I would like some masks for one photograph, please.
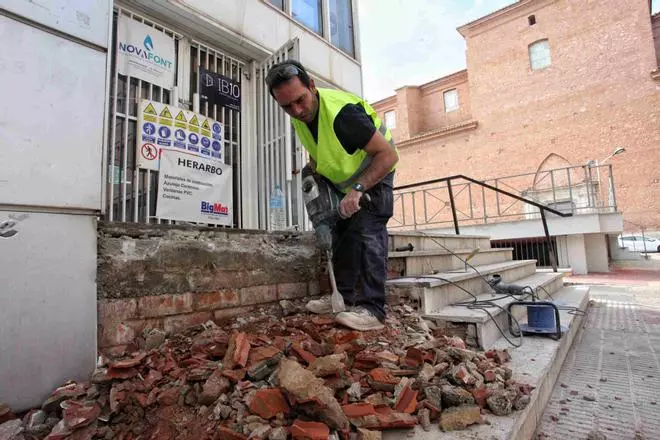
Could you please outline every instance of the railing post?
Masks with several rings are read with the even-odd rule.
[[[427,203],[427,190],[425,189],[423,190],[422,191],[423,196],[424,216],[424,224],[426,225],[428,222]]]
[[[456,235],[460,235],[459,227],[458,222],[454,199],[453,192],[450,179],[447,182],[448,193],[450,201],[450,205],[454,224]]]
[[[485,193],[485,189],[482,185],[481,187],[482,193],[483,206],[484,216],[484,223],[488,223],[487,205],[486,202]]]
[[[556,191],[554,175],[554,170],[550,170],[551,186],[552,188],[553,202],[555,205],[555,210],[556,208]]]
[[[567,180],[569,192],[569,197],[571,205],[571,213],[575,212],[574,211],[574,204],[573,199],[572,186],[570,168],[566,168],[567,174]]]
[[[470,219],[473,220],[474,218],[474,213],[472,201],[472,193],[471,188],[472,182],[468,183],[468,193],[470,208]]]
[[[591,186],[590,177],[589,166],[585,164],[584,169],[584,177],[585,185],[587,193],[588,204],[587,208],[589,209],[593,207],[592,205],[591,192]],[[587,211],[588,214],[591,211]]]
[[[609,187],[611,199],[611,205],[614,209],[613,212],[617,212],[617,207],[615,189],[613,177],[612,165],[610,164],[608,165],[609,169]]]
[[[550,258],[551,264],[554,272],[558,271],[555,253],[552,244],[550,237],[545,213],[545,209],[541,209],[541,217],[543,225],[546,241],[548,247]]]
[[[415,195],[416,197],[416,191],[413,191],[412,194],[412,200],[413,220],[413,227],[416,231],[417,227],[416,208]]]
[[[497,213],[499,217],[501,215],[499,197],[499,191],[496,191],[496,197]],[[499,179],[495,179],[495,188],[499,189],[498,180]]]

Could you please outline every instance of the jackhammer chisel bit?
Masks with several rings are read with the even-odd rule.
[[[325,251],[328,262],[328,270],[332,291],[331,300],[333,312],[337,313],[345,310],[345,305],[343,297],[337,289],[333,266],[332,232],[336,224],[341,218],[339,210],[339,205],[344,195],[339,191],[328,181],[315,173],[308,164],[302,171],[302,187],[303,197],[306,209],[315,231],[316,238],[321,248]],[[371,202],[370,196],[364,193],[360,201],[360,206],[367,209]]]

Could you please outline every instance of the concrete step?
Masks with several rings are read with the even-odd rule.
[[[483,309],[472,309],[462,306],[447,306],[435,313],[426,314],[426,318],[431,320],[441,327],[445,327],[449,324],[454,328],[459,327],[460,322],[466,326],[466,334],[474,338],[473,344],[482,349],[486,349],[502,336],[500,329],[508,329],[508,314],[506,310],[509,304],[517,300],[512,297],[503,298],[500,294],[485,293],[477,296],[477,301],[491,301],[499,307],[490,307]],[[529,286],[541,300],[554,298],[554,294],[563,288],[563,273],[541,273],[537,272],[533,275],[514,281],[516,285]],[[526,307],[521,306],[512,308],[512,314],[520,323],[527,320]],[[525,299],[523,300],[531,300],[531,294]]]
[[[566,356],[586,316],[571,314],[566,311],[560,311],[560,321],[569,328],[559,341],[539,336],[525,336],[521,347],[514,348],[503,338],[498,339],[491,348],[508,349],[512,359],[507,365],[513,370],[513,380],[532,385],[534,389],[530,396],[530,402],[524,410],[514,412],[511,416],[501,417],[490,415],[485,416],[489,423],[471,426],[465,431],[441,432],[437,424],[433,424],[430,432],[425,432],[419,424],[412,430],[389,430],[383,432],[383,440],[404,440],[411,438],[418,440],[434,440],[440,438],[445,440],[488,439],[524,440],[533,438],[538,422],[551,395]],[[589,300],[589,288],[584,286],[561,288],[554,296],[557,301],[586,310]]]
[[[475,249],[460,249],[452,250],[460,259],[445,250],[429,250],[406,252],[389,252],[389,272],[398,274],[400,276],[426,274],[430,274],[436,271],[451,271],[457,269],[465,269],[465,265],[461,259],[465,260]],[[493,248],[481,250],[472,257],[469,262],[473,266],[497,263],[511,260],[513,248]]]
[[[414,251],[429,250],[435,250],[448,248],[452,250],[457,249],[474,249],[478,247],[483,250],[491,248],[489,236],[471,235],[458,235],[452,234],[430,233],[419,231],[388,231],[389,239],[389,250],[394,252],[396,248],[408,245],[410,242],[414,247]]]
[[[412,275],[387,281],[386,286],[388,295],[403,297],[407,296],[415,300],[421,301],[421,309],[423,314],[437,313],[443,308],[454,303],[471,299],[470,295],[460,288],[478,294],[490,291],[490,288],[482,277],[497,273],[501,275],[503,281],[510,282],[533,275],[536,271],[535,260],[523,260],[519,261],[511,261],[475,266],[479,274],[469,267],[467,273],[463,270],[447,271],[432,275],[416,276]]]

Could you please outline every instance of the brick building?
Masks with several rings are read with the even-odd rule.
[[[610,161],[614,170],[618,205],[626,219],[649,228],[660,229],[660,49],[660,14],[651,15],[650,0],[521,0],[502,9],[458,28],[467,45],[467,69],[419,86],[406,86],[396,90],[395,95],[375,103],[374,107],[391,128],[401,153],[397,179],[398,186],[461,173],[481,179],[582,164],[607,157],[616,147],[626,147],[626,154]]]

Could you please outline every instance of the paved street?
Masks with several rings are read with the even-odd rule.
[[[605,283],[609,285],[593,284],[591,290],[592,306],[582,332],[578,337],[566,360],[550,400],[543,415],[538,432],[538,439],[628,439],[643,440],[660,439],[660,364],[658,354],[660,350],[660,272],[643,271],[630,273],[591,275],[580,280],[587,283]],[[605,437],[592,436],[597,432]],[[578,281],[578,277],[573,277],[572,282]]]

